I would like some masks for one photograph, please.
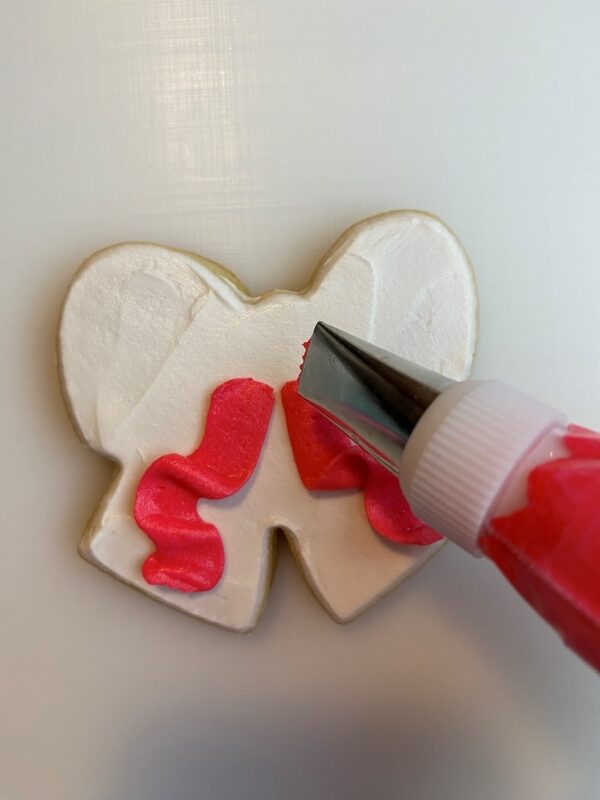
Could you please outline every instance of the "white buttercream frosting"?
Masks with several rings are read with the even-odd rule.
[[[469,374],[477,332],[477,297],[473,272],[458,240],[439,220],[417,211],[387,213],[358,224],[345,233],[323,260],[308,288],[302,293],[275,291],[251,298],[237,282],[204,259],[150,244],[118,244],[91,257],[77,274],[66,300],[59,334],[61,371],[66,396],[81,436],[89,446],[117,461],[122,469],[84,535],[80,550],[85,557],[137,588],[197,617],[238,631],[255,626],[268,589],[274,531],[284,529],[316,595],[335,618],[344,622],[362,611],[427,560],[439,546],[413,547],[391,545],[373,532],[365,516],[361,493],[310,494],[302,485],[293,460],[281,404],[278,399],[261,459],[249,484],[236,496],[221,502],[201,501],[202,518],[217,525],[224,542],[226,563],[223,577],[214,591],[186,594],[145,583],[139,568],[154,547],[132,518],[134,492],[143,471],[155,458],[169,452],[190,453],[199,442],[211,392],[219,384],[233,377],[253,377],[277,389],[296,376],[303,346],[317,321],[323,320],[458,380]]]

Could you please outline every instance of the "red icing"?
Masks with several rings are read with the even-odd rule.
[[[419,521],[412,513],[396,478],[360,448],[345,434],[298,394],[298,381],[290,381],[284,385],[281,394],[294,458],[302,481],[307,489],[315,491],[329,491],[349,489],[364,489],[365,510],[370,523],[375,530],[386,539],[403,544],[427,545],[442,538],[439,534]]]
[[[303,367],[304,367],[311,341],[311,339],[306,340],[308,341],[303,342],[303,352],[302,359],[300,367],[300,374],[302,371]]]
[[[173,454],[163,456],[152,463],[141,478],[135,498],[134,516],[138,525],[156,545],[156,552],[147,558],[142,569],[145,580],[151,584],[160,584],[185,592],[207,591],[215,586],[221,578],[224,567],[224,549],[217,527],[203,521],[197,514],[197,499],[221,499],[238,492],[252,474],[258,461],[267,431],[274,403],[273,390],[264,383],[240,378],[223,383],[213,392],[207,417],[204,435],[199,447],[189,456]]]
[[[481,548],[497,565],[517,590],[562,636],[565,642],[600,671],[600,435],[571,425],[563,439],[572,456],[545,463],[533,469],[528,478],[528,502],[526,506],[510,515],[493,520],[487,532],[480,539]]]

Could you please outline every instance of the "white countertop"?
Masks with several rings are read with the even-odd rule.
[[[172,800],[187,798],[407,798],[418,800],[594,800],[600,795],[600,681],[510,589],[496,569],[447,547],[422,571],[353,624],[340,628],[318,607],[284,546],[265,615],[254,634],[240,638],[159,606],[96,570],[75,555],[81,529],[110,481],[111,466],[80,445],[63,408],[54,363],[54,340],[61,301],[74,270],[88,253],[119,240],[149,240],[199,252],[234,269],[252,290],[302,287],[320,256],[346,226],[363,217],[392,208],[423,208],[440,215],[461,237],[477,270],[481,296],[481,334],[476,375],[505,378],[566,409],[575,421],[600,429],[600,6],[590,0],[427,0],[417,3],[404,0],[84,0],[2,0],[0,37],[2,260],[2,533],[0,559],[0,795],[3,800]]]

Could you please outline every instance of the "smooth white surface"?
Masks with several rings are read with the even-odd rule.
[[[592,0],[304,1],[81,0],[2,0],[0,25],[2,250],[3,504],[0,564],[0,797],[9,800],[163,800],[167,798],[360,798],[594,800],[599,794],[600,680],[568,651],[505,584],[494,568],[447,546],[423,571],[352,625],[339,628],[318,607],[284,550],[264,619],[249,638],[219,631],[151,602],[84,563],[74,551],[87,514],[111,481],[111,468],[80,445],[65,414],[58,388],[53,351],[60,304],[73,270],[91,251],[121,239],[153,240],[194,250],[231,265],[255,293],[276,284],[299,289],[331,240],[353,220],[393,207],[426,207],[450,223],[465,244],[478,272],[482,312],[478,376],[502,378],[567,411],[574,420],[600,428],[600,268],[597,240],[600,187],[600,8]]]
[[[461,245],[445,225],[428,214],[400,210],[361,221],[341,235],[301,293],[275,290],[254,298],[233,277],[201,258],[149,244],[126,244],[105,248],[85,262],[68,291],[58,333],[61,378],[77,427],[86,443],[122,466],[81,539],[80,552],[92,562],[153,597],[204,620],[244,633],[254,628],[266,600],[274,564],[273,537],[284,530],[311,587],[330,614],[340,621],[351,620],[426,562],[441,547],[439,542],[427,547],[396,546],[375,533],[366,516],[362,492],[309,493],[302,484],[293,456],[281,400],[281,387],[296,377],[305,342],[322,319],[460,381],[470,374],[477,333],[477,295],[472,268]],[[216,587],[208,592],[181,593],[146,583],[140,567],[155,548],[132,516],[136,488],[147,467],[159,456],[173,452],[189,454],[199,443],[213,389],[233,377],[249,376],[275,389],[275,404],[259,464],[244,489],[228,502],[198,501],[198,514],[219,529],[225,553],[224,574]]]

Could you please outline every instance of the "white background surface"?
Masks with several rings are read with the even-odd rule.
[[[84,563],[74,552],[82,527],[110,481],[111,467],[80,445],[65,415],[54,367],[54,340],[61,300],[76,266],[95,249],[122,239],[152,240],[200,252],[235,269],[252,290],[302,287],[319,256],[348,224],[369,214],[397,207],[425,208],[439,214],[461,236],[477,270],[481,295],[481,339],[476,374],[506,378],[567,409],[576,421],[600,428],[600,256],[598,245],[600,170],[600,8],[594,0],[369,0],[3,0],[0,4],[2,271],[2,531],[0,561],[0,797],[4,800],[169,800],[184,798],[415,798],[419,800],[593,800],[600,795],[600,682],[517,597],[493,568],[447,547],[420,573],[352,625],[339,628],[320,610],[284,548],[264,618],[255,633],[245,638],[208,627],[143,597]]]

